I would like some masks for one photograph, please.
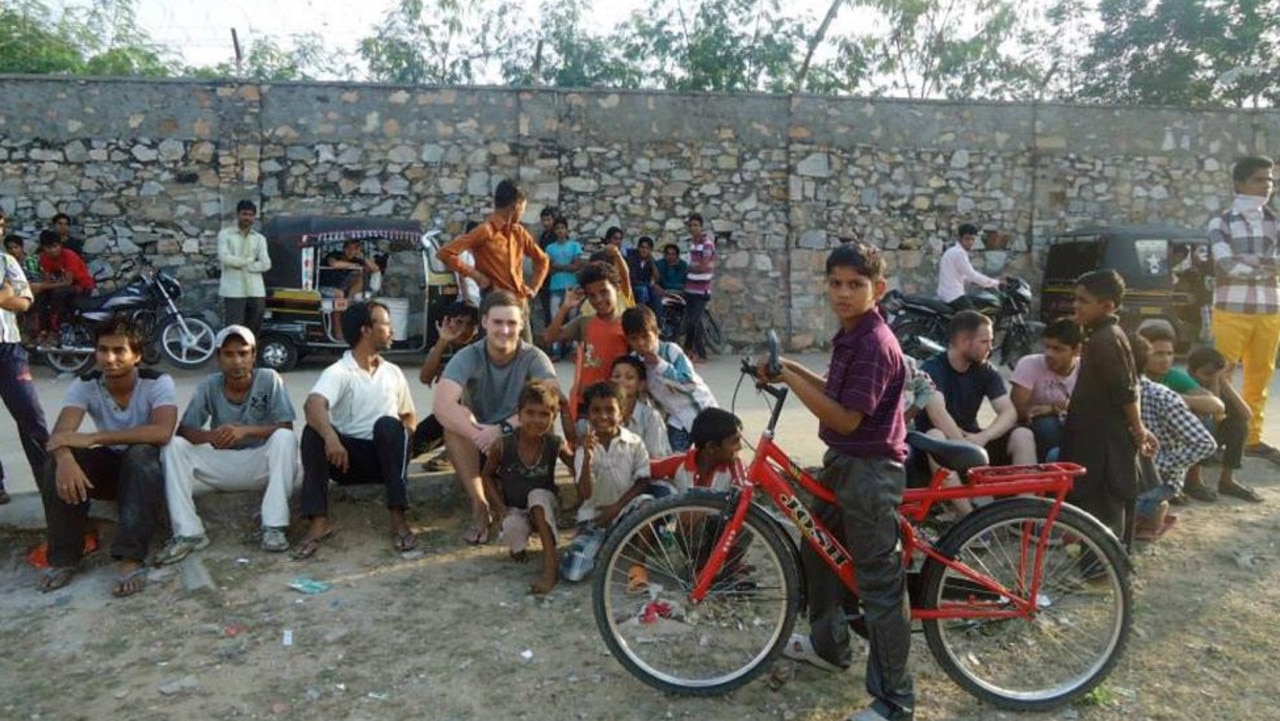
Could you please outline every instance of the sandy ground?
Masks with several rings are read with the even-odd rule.
[[[148,589],[137,598],[110,598],[111,566],[101,559],[90,561],[69,588],[40,595],[24,556],[40,539],[38,531],[0,530],[0,719],[132,718],[137,719],[648,719],[661,718],[836,720],[865,703],[861,666],[835,675],[779,660],[777,674],[791,679],[776,690],[760,679],[724,698],[696,699],[665,696],[636,681],[608,654],[593,621],[589,586],[562,584],[544,599],[526,593],[535,568],[510,562],[502,546],[468,547],[460,541],[465,519],[455,504],[418,501],[409,512],[427,553],[409,560],[391,551],[379,494],[336,492],[333,508],[339,532],[310,563],[262,553],[250,542],[252,504],[206,506],[214,545],[197,555],[212,587],[186,592],[183,578],[197,576],[195,564],[156,572]],[[1109,680],[1086,702],[1045,714],[999,712],[966,695],[942,674],[919,636],[911,658],[919,693],[918,719],[1141,719],[1275,718],[1273,670],[1280,661],[1275,625],[1280,496],[1275,469],[1250,459],[1242,476],[1265,494],[1268,503],[1253,507],[1234,500],[1182,508],[1178,530],[1135,552],[1137,620],[1129,651]],[[783,415],[782,443],[804,463],[820,460],[815,424],[796,404]],[[737,402],[750,439],[764,426],[764,402],[744,388]],[[706,375],[726,406],[736,378],[731,360],[711,364]],[[333,585],[321,595],[302,595],[287,585],[301,574]],[[292,394],[300,401],[320,367],[310,366],[289,375]],[[24,464],[11,434],[5,433],[0,449],[13,477]],[[64,382],[40,379],[47,408],[56,408]],[[198,374],[183,374],[179,393],[183,402]],[[430,391],[414,384],[420,410],[428,408]]]

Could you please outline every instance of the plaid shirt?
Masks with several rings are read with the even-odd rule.
[[[1265,204],[1259,213],[1243,211],[1235,207],[1210,221],[1207,232],[1215,264],[1216,286],[1214,293],[1214,308],[1229,312],[1248,314],[1269,314],[1280,313],[1280,277],[1276,274],[1280,263],[1277,242],[1277,222],[1275,214]],[[1246,263],[1241,257],[1248,255],[1258,256],[1259,263]]]
[[[1156,436],[1160,446],[1154,461],[1162,483],[1181,489],[1186,474],[1189,469],[1213,453],[1217,448],[1217,442],[1201,421],[1190,410],[1180,395],[1172,390],[1143,376],[1140,380],[1141,398],[1141,418],[1144,426]]]

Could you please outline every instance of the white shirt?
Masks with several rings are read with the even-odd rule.
[[[943,254],[940,265],[937,296],[945,302],[951,302],[965,294],[965,283],[970,282],[985,287],[992,288],[1000,286],[1000,281],[981,274],[972,267],[968,253],[962,245],[957,242]]]
[[[359,367],[350,350],[341,359],[324,370],[311,391],[328,400],[331,423],[339,435],[371,441],[375,422],[386,416],[398,418],[415,411],[407,382],[400,368],[385,359],[381,360],[372,374]]]
[[[0,252],[0,262],[3,266],[0,276],[0,285],[7,283],[12,290],[15,296],[22,297],[32,300],[33,296],[28,281],[20,263],[12,256],[6,253]],[[8,310],[0,309],[0,343],[21,343],[20,326],[16,314]]]
[[[252,229],[247,235],[240,232],[238,226],[223,228],[218,235],[218,252],[221,268],[219,295],[225,298],[265,298],[265,289],[262,274],[272,268],[265,237]]]
[[[592,493],[590,498],[584,499],[579,509],[577,518],[579,522],[590,521],[596,517],[598,508],[615,503],[640,479],[650,477],[649,456],[642,440],[626,428],[619,428],[619,435],[610,442],[607,448],[599,444],[594,452],[591,465]],[[584,460],[582,447],[575,452],[575,479],[580,476]]]

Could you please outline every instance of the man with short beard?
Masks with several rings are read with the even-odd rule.
[[[415,549],[419,543],[404,514],[408,505],[406,475],[410,436],[416,425],[416,415],[408,385],[401,369],[379,355],[392,344],[392,327],[387,306],[375,301],[352,304],[343,316],[343,335],[351,347],[340,360],[324,370],[303,405],[307,424],[302,434],[301,452],[304,475],[300,513],[310,521],[307,535],[292,553],[296,560],[311,558],[335,529],[328,517],[328,490],[330,478],[343,485],[383,483],[390,517],[392,547],[399,553]]]
[[[237,226],[222,228],[217,237],[218,255],[222,271],[218,290],[224,304],[224,322],[229,325],[238,324],[246,326],[255,333],[259,331],[265,308],[265,289],[263,274],[271,269],[271,262],[265,237],[253,229],[257,211],[254,202],[242,199],[237,205]]]
[[[301,483],[296,436],[292,428],[296,415],[281,376],[271,369],[255,368],[256,340],[250,328],[231,324],[214,337],[220,371],[204,378],[195,390],[175,436],[163,451],[167,503],[174,530],[173,538],[154,561],[159,565],[179,562],[192,552],[206,547],[210,543],[193,501],[195,491],[229,491],[266,490],[261,506],[262,529],[261,548],[272,553],[288,550],[289,496]]]

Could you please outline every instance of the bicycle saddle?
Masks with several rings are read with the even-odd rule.
[[[907,436],[907,443],[912,448],[927,454],[942,467],[963,474],[972,468],[989,465],[989,458],[984,448],[965,441],[938,440],[916,431],[910,431]]]

